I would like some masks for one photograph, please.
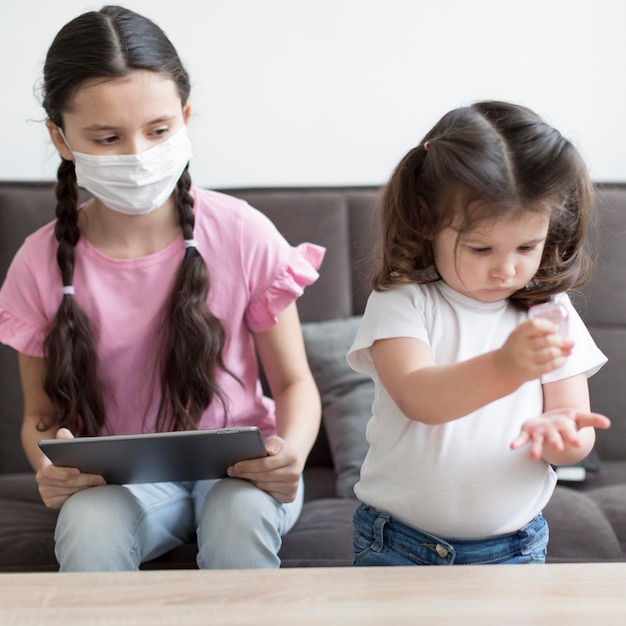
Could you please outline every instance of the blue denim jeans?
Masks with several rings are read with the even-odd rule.
[[[540,514],[527,525],[518,531],[504,535],[472,539],[440,538],[396,520],[390,515],[360,503],[353,516],[354,530],[353,538],[354,566],[429,565],[444,565],[544,563],[549,536],[547,523]]]
[[[106,571],[137,570],[140,564],[196,539],[198,544],[197,564],[202,569],[233,568],[275,568],[281,566],[278,554],[282,541],[281,537],[294,525],[301,511],[303,500],[303,483],[301,478],[298,494],[294,502],[283,504],[247,481],[234,478],[207,481],[126,485],[109,485],[87,489],[74,494],[62,505],[55,531],[55,552],[61,571]]]

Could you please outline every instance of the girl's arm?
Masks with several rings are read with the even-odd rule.
[[[63,468],[54,466],[39,448],[37,444],[39,440],[53,438],[69,438],[73,435],[66,429],[49,428],[45,430],[40,429],[40,424],[49,422],[53,412],[52,404],[44,389],[44,384],[46,363],[45,359],[19,354],[19,364],[24,402],[24,416],[21,434],[22,444],[27,458],[35,471],[40,494],[44,503],[50,508],[59,508],[69,496],[78,491],[89,487],[104,484],[104,479],[99,476],[80,473],[76,468]]]
[[[24,413],[21,433],[22,443],[27,458],[35,471],[39,469],[43,455],[37,444],[38,440],[56,438],[56,429],[39,430],[41,423],[49,422],[53,414],[52,404],[44,389],[43,382],[45,377],[46,359],[19,354],[19,364],[24,404]]]
[[[524,423],[520,435],[510,446],[514,449],[530,444],[530,456],[535,460],[542,459],[553,465],[569,465],[577,463],[590,453],[596,440],[594,427],[605,428],[610,427],[610,421],[604,416],[590,412],[590,403],[587,379],[585,373],[565,379],[543,385],[544,405],[544,415],[531,419]]]
[[[276,405],[277,435],[266,440],[269,457],[237,463],[229,471],[229,475],[247,479],[282,502],[292,501],[295,497],[305,462],[318,434],[321,415],[321,404],[319,394],[308,364],[296,304],[293,303],[279,315],[277,323],[269,330],[255,335],[256,347]]]
[[[543,319],[526,320],[514,330],[502,347],[465,361],[443,365],[437,364],[429,347],[423,341],[412,338],[394,338],[375,341],[369,350],[380,381],[402,412],[410,419],[429,424],[441,424],[461,418],[489,403],[512,393],[525,382],[563,365],[573,345],[571,341],[557,335],[555,325]]]

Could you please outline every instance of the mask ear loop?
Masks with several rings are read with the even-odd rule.
[[[57,125],[56,127],[64,142],[66,146],[72,153],[73,155],[73,149],[71,148],[62,128],[61,127]]]

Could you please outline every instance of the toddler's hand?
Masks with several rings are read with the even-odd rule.
[[[565,446],[580,447],[581,443],[578,436],[578,430],[587,427],[592,427],[605,429],[610,427],[610,421],[606,416],[596,413],[583,412],[572,409],[563,408],[553,410],[539,417],[528,420],[523,424],[520,434],[511,444],[511,449],[515,450],[530,443],[530,455],[533,460],[538,460],[544,457],[548,449],[558,452],[564,451]]]
[[[502,371],[507,373],[512,379],[521,384],[539,377],[564,365],[573,348],[574,343],[571,339],[559,335],[557,325],[543,318],[525,320],[510,334],[506,342],[496,353]]]

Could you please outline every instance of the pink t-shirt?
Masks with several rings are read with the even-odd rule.
[[[251,332],[265,331],[274,325],[277,315],[296,299],[305,286],[315,282],[325,249],[307,242],[294,248],[283,238],[268,218],[245,202],[223,194],[194,188],[196,222],[194,232],[199,251],[208,265],[211,284],[208,299],[209,309],[226,325],[227,339],[223,352],[224,363],[243,383],[220,371],[216,376],[229,404],[229,426],[259,426],[265,437],[275,433],[274,403],[262,393]],[[154,431],[160,396],[158,380],[159,360],[157,343],[159,319],[184,255],[183,240],[181,236],[163,250],[146,257],[131,259],[115,259],[103,255],[83,237],[77,242],[74,278],[75,298],[89,319],[95,336],[99,359],[98,370],[104,391],[107,424],[102,434],[127,434]],[[56,262],[57,245],[52,222],[29,236],[14,258],[0,293],[0,341],[27,355],[42,357],[44,339],[62,298],[60,271]],[[218,428],[225,424],[220,401],[215,401],[203,414],[198,428]]]

